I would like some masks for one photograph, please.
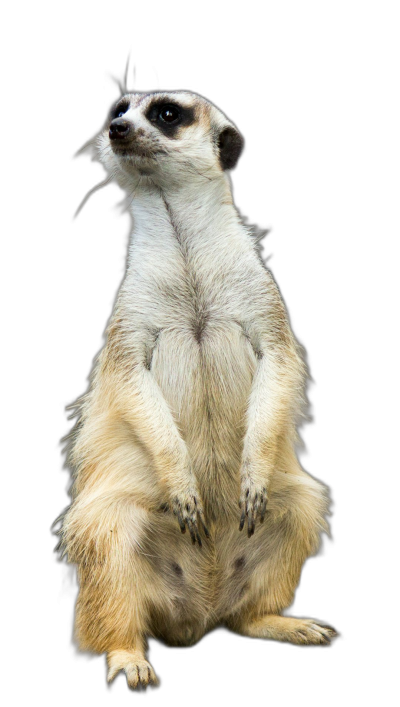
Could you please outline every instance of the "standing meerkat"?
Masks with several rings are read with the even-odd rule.
[[[299,644],[328,644],[336,632],[315,620],[284,617],[281,612],[292,603],[304,560],[318,550],[321,532],[327,530],[328,490],[302,470],[296,455],[297,424],[304,408],[305,364],[289,324],[286,309],[272,275],[261,260],[252,231],[244,225],[233,203],[228,171],[236,166],[244,141],[235,126],[214,105],[192,92],[127,93],[116,102],[96,142],[97,155],[109,174],[127,193],[133,222],[127,268],[107,330],[106,341],[94,367],[88,392],[76,404],[77,421],[69,440],[68,461],[73,473],[72,503],[62,517],[60,546],[70,562],[77,564],[80,588],[76,608],[76,635],[81,649],[107,654],[109,680],[124,669],[130,688],[156,681],[156,676],[146,657],[146,638],[153,635],[173,645],[190,645],[221,623],[244,635],[288,641]]]

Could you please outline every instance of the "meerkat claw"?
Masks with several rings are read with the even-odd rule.
[[[196,498],[195,500],[195,504],[197,508],[197,511],[198,517],[200,521],[205,535],[208,540],[210,537],[210,533],[205,523],[205,520],[204,513],[201,507],[198,507],[197,500]]]
[[[239,530],[240,531],[242,531],[244,526],[246,515],[245,511],[243,511],[240,519]]]
[[[184,534],[186,531],[186,526],[180,513],[178,511],[175,515],[177,516],[178,523],[182,534]]]

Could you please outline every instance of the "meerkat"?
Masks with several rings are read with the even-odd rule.
[[[190,91],[126,93],[117,100],[96,140],[96,155],[108,173],[126,192],[133,223],[126,272],[107,328],[105,344],[97,359],[87,393],[75,404],[76,422],[69,439],[68,462],[73,473],[72,504],[61,517],[60,546],[69,561],[77,565],[79,584],[75,628],[80,649],[107,654],[109,682],[123,669],[131,688],[158,682],[146,655],[147,637],[157,637],[172,645],[191,645],[219,624],[245,635],[303,644],[328,644],[337,632],[316,620],[286,617],[281,613],[292,603],[304,560],[318,550],[322,531],[327,531],[328,489],[303,470],[296,455],[297,427],[304,412],[307,371],[301,349],[292,332],[283,300],[272,276],[262,260],[253,231],[245,225],[233,203],[229,171],[235,167],[245,143],[236,126],[210,102]]]

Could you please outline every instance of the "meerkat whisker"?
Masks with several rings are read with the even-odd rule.
[[[127,84],[128,78],[128,74],[130,59],[130,54],[128,54],[125,70],[124,76],[123,89],[124,87],[123,93],[126,93],[128,90]]]
[[[109,184],[115,177],[111,175],[105,179],[101,182],[96,185],[88,191],[78,207],[73,217],[76,218],[79,214],[91,196],[97,191],[103,188]]]
[[[110,75],[110,79],[117,85],[120,95],[123,96],[125,92],[123,84],[120,79],[119,79],[113,75]]]

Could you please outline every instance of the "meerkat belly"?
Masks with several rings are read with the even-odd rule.
[[[189,325],[172,326],[161,330],[151,360],[151,370],[169,405],[187,445],[198,482],[211,535],[200,550],[193,547],[187,534],[181,535],[175,519],[168,513],[159,515],[146,541],[150,546],[145,551],[153,568],[158,600],[154,604],[154,625],[159,635],[172,644],[189,644],[199,639],[232,605],[233,594],[235,604],[243,600],[246,571],[236,569],[237,559],[242,557],[244,540],[238,530],[239,521],[240,467],[245,427],[245,415],[256,364],[255,355],[239,324],[233,321],[219,319],[215,322],[210,319],[199,337]],[[229,537],[228,548],[221,540]]]
[[[151,369],[171,409],[189,449],[195,473],[199,483],[206,511],[212,519],[226,515],[234,505],[236,512],[239,489],[239,470],[245,426],[245,414],[256,363],[255,355],[238,322],[210,319],[200,333],[189,326],[172,327],[161,330],[153,355]]]
[[[236,507],[236,518],[226,519],[225,524],[215,523],[211,525],[211,537],[203,540],[202,547],[193,546],[187,533],[181,534],[174,518],[168,512],[160,514],[150,522],[141,541],[141,550],[150,569],[150,591],[148,599],[150,610],[150,627],[153,634],[173,645],[188,645],[200,639],[205,633],[248,601],[257,586],[257,568],[264,563],[271,552],[271,545],[275,540],[273,528],[268,518],[265,525],[257,527],[254,540],[250,542],[246,534],[239,532],[239,514]]]

